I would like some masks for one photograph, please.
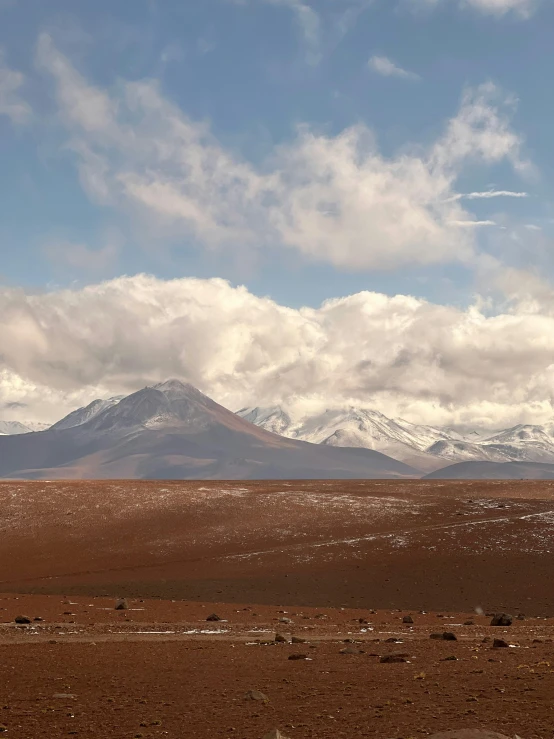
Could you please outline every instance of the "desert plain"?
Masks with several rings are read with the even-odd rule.
[[[554,736],[554,484],[547,481],[403,481],[151,482],[121,481],[90,482],[0,482],[0,730],[8,737],[172,737],[260,739],[274,727],[291,739],[374,737],[408,739],[447,729],[481,727],[528,739]],[[493,613],[510,613],[514,620],[510,626],[490,626]],[[126,598],[126,608],[115,610],[117,598]],[[430,638],[447,632],[457,638]]]

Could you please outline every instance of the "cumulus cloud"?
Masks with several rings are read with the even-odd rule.
[[[110,206],[131,209],[134,216],[171,228],[206,248],[291,248],[309,259],[323,261],[346,269],[390,269],[409,264],[427,264],[472,259],[476,243],[470,229],[460,229],[454,222],[474,220],[455,197],[456,180],[467,163],[494,164],[507,159],[518,171],[526,168],[520,152],[522,140],[511,128],[505,101],[493,84],[465,92],[458,112],[447,124],[444,134],[426,150],[383,157],[371,131],[364,125],[352,126],[333,137],[304,126],[290,143],[277,147],[268,160],[256,166],[221,146],[205,124],[190,120],[179,108],[162,96],[155,81],[122,82],[109,91],[91,85],[56,48],[48,35],[41,36],[37,60],[55,81],[60,117],[67,129],[83,185],[93,199]]]
[[[0,116],[5,115],[15,124],[23,124],[29,120],[31,113],[31,107],[23,98],[20,93],[21,88],[25,81],[24,75],[20,72],[8,67],[5,61],[3,51],[0,47]]]
[[[390,415],[428,423],[472,423],[491,427],[525,421],[541,422],[551,417],[554,386],[554,303],[542,280],[513,271],[503,273],[504,287],[519,299],[510,308],[495,314],[484,304],[463,309],[435,304],[408,296],[365,292],[325,302],[318,308],[290,309],[221,280],[179,279],[166,281],[143,275],[113,280],[79,289],[36,294],[4,287],[0,292],[0,402],[27,404],[26,415],[51,420],[96,397],[128,392],[171,376],[183,377],[232,410],[245,405],[283,403],[301,410],[350,405],[376,408]]]
[[[387,57],[377,55],[370,58],[368,62],[370,69],[383,76],[390,77],[398,77],[415,81],[420,79],[419,75],[410,71],[404,69],[396,64]]]

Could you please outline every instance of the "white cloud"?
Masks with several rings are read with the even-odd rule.
[[[513,13],[518,16],[525,19],[530,17],[532,13],[539,4],[541,0],[455,0],[460,6],[474,9],[488,15],[501,17],[509,13]],[[439,5],[442,0],[412,0],[419,5],[432,6]]]
[[[381,154],[370,130],[363,125],[353,126],[332,137],[303,126],[293,141],[276,149],[266,163],[256,167],[221,146],[207,126],[190,120],[180,109],[162,96],[155,82],[121,83],[109,92],[88,84],[45,35],[40,37],[38,61],[55,79],[60,118],[68,129],[70,144],[76,155],[83,185],[93,199],[116,208],[131,208],[133,216],[170,229],[208,248],[283,247],[296,250],[307,258],[350,269],[390,269],[409,264],[426,264],[473,259],[475,238],[470,229],[460,229],[454,222],[475,220],[456,198],[455,182],[467,163],[488,165],[507,160],[518,170],[526,169],[520,153],[521,139],[510,127],[509,113],[498,90],[490,84],[465,92],[458,113],[448,123],[444,134],[429,148],[386,158]]]
[[[488,267],[516,301],[511,308],[492,315],[490,306],[462,309],[434,304],[408,296],[363,292],[324,303],[320,308],[290,309],[221,280],[179,279],[166,281],[142,275],[117,279],[79,289],[33,294],[20,289],[0,288],[0,404],[26,403],[25,416],[51,420],[95,397],[130,391],[171,376],[183,377],[233,410],[247,404],[295,403],[299,409],[354,405],[378,408],[388,414],[431,423],[471,423],[498,427],[522,421],[542,422],[551,417],[554,388],[554,308],[551,289],[538,278],[515,270],[502,272],[489,259]],[[9,412],[14,419],[19,411],[15,408]]]
[[[489,191],[478,192],[474,192],[463,194],[458,194],[455,198],[472,200],[477,199],[488,199],[500,197],[517,198],[526,198],[529,196],[527,192],[520,192],[501,190],[487,190]]]
[[[24,75],[20,72],[12,69],[5,64],[3,51],[0,47],[0,115],[5,115],[9,117],[14,124],[22,124],[28,121],[31,115],[31,106],[20,96],[20,89],[23,85],[25,81]]]
[[[528,16],[534,8],[536,4],[536,0],[463,0],[466,4],[485,13],[496,15],[503,15],[511,11],[518,13],[524,17]]]
[[[460,221],[452,221],[451,224],[460,227],[473,227],[492,226],[496,226],[497,224],[495,221],[489,220],[474,221],[468,220],[464,220]]]
[[[398,77],[415,81],[420,79],[419,75],[404,69],[396,64],[385,56],[377,56],[379,55],[370,57],[367,65],[374,71],[383,76],[390,77]]]

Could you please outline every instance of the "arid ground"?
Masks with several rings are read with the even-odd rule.
[[[25,738],[75,736],[129,737],[260,738],[274,726],[292,738],[417,737],[448,728],[482,726],[527,739],[554,736],[554,483],[437,481],[223,483],[219,482],[30,482],[0,482],[0,684],[0,728],[9,736]],[[509,627],[490,627],[490,613],[500,611],[526,616]],[[400,651],[406,662],[380,663],[381,656]],[[430,639],[431,632],[453,631],[456,641]],[[128,610],[114,610],[117,596],[128,597]],[[247,700],[248,690],[261,691],[268,700]],[[503,638],[509,647],[493,648],[493,638]],[[28,616],[30,624],[14,624],[17,615]],[[271,643],[279,631],[288,643]],[[205,620],[214,611],[221,621]],[[288,660],[295,652],[308,659]],[[411,613],[414,625],[401,621]]]

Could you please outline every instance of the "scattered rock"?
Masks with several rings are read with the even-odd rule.
[[[525,615],[523,613],[519,613],[516,618],[521,621],[525,620]]]
[[[511,626],[514,618],[510,615],[505,613],[499,614],[494,614],[491,621],[490,626]]]
[[[126,599],[122,598],[121,598],[116,601],[115,610],[128,610],[128,604]]]
[[[250,700],[264,702],[264,703],[269,702],[268,698],[265,694],[260,691],[256,690],[248,690],[244,696],[245,700]]]
[[[398,638],[394,637],[390,637],[385,640],[385,643],[398,643],[402,641]]]
[[[288,660],[304,660],[308,658],[306,654],[298,653],[294,653],[289,655]]]
[[[280,623],[288,624],[292,623],[292,620],[286,617],[283,617],[278,619]]]
[[[42,622],[44,618],[36,616],[38,617],[34,617],[33,621],[34,620],[36,622]]]
[[[430,639],[440,640],[455,641],[458,639],[454,633],[445,631],[441,633],[434,633],[430,634]]]
[[[294,636],[292,636],[291,641],[291,643],[296,644],[301,644],[306,643],[306,639],[300,637]]]
[[[464,622],[464,626],[470,626],[474,625],[474,621],[472,620],[467,620]]]
[[[509,644],[504,640],[495,638],[493,642],[493,648],[508,648]]]
[[[286,637],[285,637],[279,633],[276,633],[275,635],[274,642],[279,643],[287,643],[287,641]]]
[[[31,623],[31,619],[26,616],[20,615],[15,617],[14,621],[18,624],[29,624]]]
[[[408,653],[392,653],[390,654],[381,656],[380,663],[403,663],[407,662]]]
[[[218,622],[222,620],[217,614],[213,613],[214,614],[209,615],[206,619],[207,622]]]
[[[456,656],[452,655],[447,657],[446,657],[442,660],[445,661],[457,661],[458,659]]]
[[[411,615],[407,615],[403,617],[403,623],[406,624],[412,624],[414,623],[413,619]]]

